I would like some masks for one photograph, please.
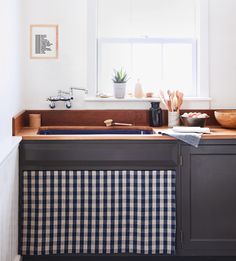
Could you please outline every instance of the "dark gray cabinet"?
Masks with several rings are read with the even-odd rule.
[[[181,208],[182,244],[181,252],[185,255],[236,255],[236,146],[234,142],[226,144],[223,143],[219,144],[204,144],[197,148],[185,145],[181,146],[182,162],[181,170],[182,204]]]
[[[115,141],[93,140],[91,141],[23,141],[20,146],[20,224],[19,253],[23,255],[23,260],[33,260],[41,255],[45,255],[44,260],[53,260],[52,253],[64,256],[64,260],[72,260],[73,255],[77,255],[79,261],[83,256],[91,259],[90,255],[99,256],[88,252],[89,246],[86,250],[74,250],[73,246],[82,244],[78,243],[86,238],[86,244],[91,245],[91,231],[97,234],[105,231],[102,235],[101,240],[106,237],[108,224],[110,223],[109,234],[111,245],[114,240],[113,234],[119,233],[119,238],[124,238],[117,229],[122,226],[122,215],[126,215],[123,209],[128,212],[131,210],[136,222],[142,229],[133,228],[133,232],[140,231],[129,244],[143,244],[147,242],[141,237],[160,239],[156,231],[161,231],[161,238],[167,238],[169,242],[160,240],[160,253],[168,254],[175,253],[175,241],[176,226],[175,217],[176,210],[175,197],[175,179],[178,184],[179,144],[174,141]],[[126,172],[139,170],[145,173],[145,178],[137,181],[141,189],[137,190],[131,183],[129,179],[125,176],[118,181],[117,170],[119,174],[122,169]],[[160,225],[152,222],[152,218],[157,220],[154,215],[146,215],[148,203],[153,207],[155,213],[161,212],[160,219]],[[161,171],[161,176],[166,171],[165,177],[161,179],[154,177],[152,183],[147,173],[157,172]],[[116,212],[112,210],[108,201],[112,203],[119,212],[119,221],[114,230],[117,217],[114,218]],[[88,225],[78,227],[83,229],[77,230],[76,226],[78,221],[84,222],[85,216]],[[128,250],[125,254],[111,254],[112,259],[115,255],[123,255],[119,258],[128,258],[131,254]],[[103,212],[96,218],[98,212],[96,205],[103,206],[100,202],[104,203]],[[143,214],[137,218],[133,213],[141,208],[143,206]],[[82,235],[79,240],[68,243],[80,233]],[[91,175],[93,170],[105,171],[101,174]],[[97,231],[93,225],[102,219],[102,221]],[[149,255],[157,256],[159,252],[151,252],[142,257]],[[84,171],[90,171],[90,176],[85,179]],[[113,177],[108,179],[105,173],[109,171]],[[150,236],[153,224],[154,237]],[[80,209],[85,204],[83,211],[77,210],[78,205]],[[132,191],[137,191],[135,195],[132,200]],[[146,178],[151,184],[145,185]],[[174,179],[168,178],[172,172]],[[166,243],[168,252],[163,248]],[[92,184],[96,188],[92,193]],[[117,195],[119,187],[122,193]],[[126,197],[123,191],[129,191]],[[116,207],[118,203],[124,207]],[[110,212],[108,220],[106,212]],[[119,243],[119,247],[124,245],[124,243]],[[150,189],[151,193],[144,194]],[[55,222],[59,225],[54,228]],[[179,230],[177,222],[177,235]],[[157,191],[160,185],[160,193]],[[80,195],[76,194],[80,189]],[[96,246],[100,245],[96,240]],[[68,244],[71,248],[68,252]],[[68,259],[68,253],[72,256]],[[117,182],[113,181],[115,176]],[[93,182],[89,181],[93,177]],[[126,184],[123,189],[122,184]],[[166,186],[168,190],[163,190]],[[148,208],[152,212],[152,207]],[[27,220],[23,219],[27,215]],[[87,232],[83,232],[85,227]],[[148,229],[147,234],[144,229]],[[49,243],[50,238],[54,238]],[[127,220],[132,220],[132,217]]]
[[[168,169],[175,170],[176,174],[177,234],[176,242],[177,256],[236,256],[236,141],[232,140],[210,141],[202,141],[198,149],[176,141],[96,141],[23,141],[20,146],[20,174],[24,171],[39,170],[78,170],[82,169],[91,170],[124,170],[128,169],[137,170],[143,169],[147,170]],[[24,258],[24,260],[34,260],[32,256],[30,259]],[[21,178],[20,191],[23,184]]]

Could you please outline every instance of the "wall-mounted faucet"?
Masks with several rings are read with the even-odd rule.
[[[56,107],[56,102],[61,101],[65,102],[65,105],[68,109],[72,107],[72,105],[71,101],[72,101],[74,97],[73,92],[73,90],[77,90],[84,91],[87,95],[88,91],[89,90],[82,88],[74,87],[70,87],[69,92],[64,91],[60,90],[58,92],[57,96],[51,96],[46,100],[50,102],[49,106],[52,110],[53,109]]]

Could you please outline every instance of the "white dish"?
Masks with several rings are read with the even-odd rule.
[[[210,134],[210,130],[209,128],[195,127],[179,126],[175,126],[177,127],[173,127],[173,131],[177,132],[186,133],[203,133]]]

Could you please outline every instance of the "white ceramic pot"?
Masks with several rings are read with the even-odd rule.
[[[124,98],[125,97],[126,89],[126,83],[114,83],[113,87],[114,89],[114,97],[120,99]]]
[[[180,124],[180,117],[179,112],[176,111],[172,112],[168,111],[168,127],[172,128],[171,127],[179,126]]]

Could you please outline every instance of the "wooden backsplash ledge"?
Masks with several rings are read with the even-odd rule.
[[[29,127],[29,114],[41,114],[41,122],[42,126],[104,126],[104,120],[108,119],[112,119],[117,122],[131,123],[138,126],[144,126],[149,125],[149,110],[26,110],[17,115],[13,119],[13,135],[15,135],[24,127]]]
[[[17,135],[18,132],[24,127],[29,127],[29,114],[41,114],[41,120],[42,126],[104,126],[104,120],[108,119],[112,119],[116,122],[132,123],[133,125],[140,126],[149,126],[149,110],[26,110],[16,115],[13,119],[13,135]],[[218,125],[215,119],[214,114],[214,110],[194,110],[197,111],[206,113],[211,117],[208,121],[208,125]],[[167,125],[167,111],[163,109],[163,125]],[[189,112],[192,110],[185,110],[180,113]]]

